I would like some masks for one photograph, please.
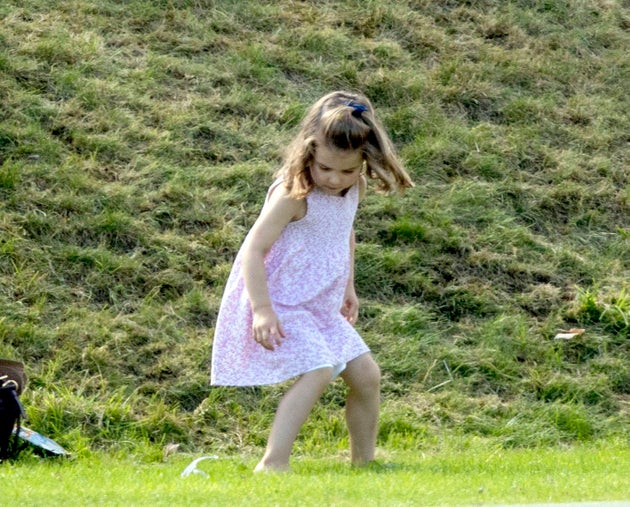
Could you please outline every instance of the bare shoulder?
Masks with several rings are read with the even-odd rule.
[[[262,214],[269,213],[275,216],[284,216],[288,222],[302,219],[306,212],[306,203],[305,199],[298,199],[290,195],[288,190],[284,185],[280,184],[273,188],[264,209]]]
[[[268,251],[287,225],[291,222],[299,219],[302,208],[306,210],[306,204],[290,196],[287,190],[281,185],[277,185],[271,192],[258,218],[255,222],[246,239],[243,247],[245,252],[252,252],[256,251],[264,253]]]

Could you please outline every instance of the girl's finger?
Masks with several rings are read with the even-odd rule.
[[[281,322],[278,322],[278,334],[283,338],[285,338],[285,332],[282,326]]]

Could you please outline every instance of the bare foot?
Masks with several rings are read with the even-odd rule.
[[[254,473],[286,473],[291,471],[288,464],[283,464],[281,465],[277,464],[265,463],[261,460],[254,469]]]

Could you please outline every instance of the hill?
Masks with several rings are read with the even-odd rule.
[[[392,448],[426,446],[444,432],[492,438],[506,446],[533,446],[627,434],[630,387],[630,137],[630,31],[628,5],[624,0],[410,1],[112,0],[6,0],[0,12],[0,356],[26,361],[31,382],[24,397],[33,426],[76,452],[177,442],[188,448],[241,449],[262,444],[281,387],[258,389],[210,389],[207,378],[214,320],[232,258],[258,212],[271,177],[306,108],[320,95],[335,89],[359,89],[371,98],[417,186],[403,197],[369,194],[357,218],[357,288],[363,302],[358,327],[384,370],[384,400],[380,444]],[[342,386],[335,384],[326,394],[298,444],[306,448],[343,445]],[[571,340],[555,340],[556,333],[575,327],[586,331]]]

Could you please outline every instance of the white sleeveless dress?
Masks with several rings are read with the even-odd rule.
[[[332,196],[315,188],[307,197],[307,213],[302,219],[288,224],[264,259],[270,296],[274,309],[280,320],[286,335],[281,345],[271,352],[254,341],[252,331],[252,312],[243,279],[241,262],[242,250],[238,253],[228,280],[217,319],[212,347],[211,381],[212,385],[249,386],[278,383],[323,366],[333,366],[337,373],[349,361],[370,350],[353,327],[340,313],[346,286],[350,272],[350,237],[359,199],[358,185],[354,185],[344,196]],[[269,189],[267,199],[272,191],[282,180],[277,180]]]

